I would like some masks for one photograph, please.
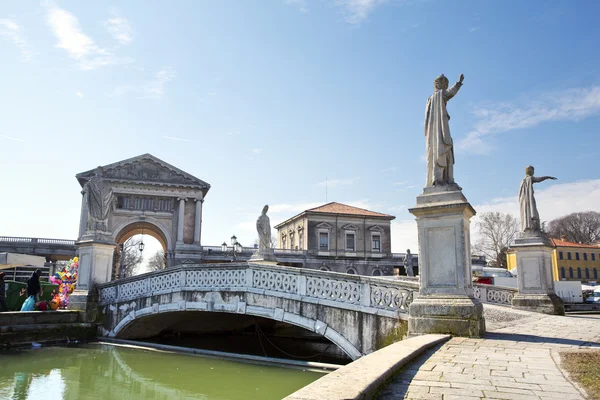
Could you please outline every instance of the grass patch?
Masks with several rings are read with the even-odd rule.
[[[561,354],[562,365],[569,374],[570,377],[577,382],[580,386],[586,390],[590,400],[600,400],[600,351],[578,351],[574,352],[565,352]]]

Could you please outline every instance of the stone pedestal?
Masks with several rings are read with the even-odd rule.
[[[553,248],[546,237],[542,234],[522,234],[511,247],[516,256],[519,293],[513,297],[512,306],[519,309],[557,315],[564,315],[564,303],[555,293],[552,272],[552,258]]]
[[[275,258],[273,249],[269,248],[270,249],[258,249],[251,257],[249,261],[262,261],[260,260],[269,261],[276,261],[276,258]]]
[[[115,244],[108,241],[100,241],[96,235],[96,239],[88,240],[83,240],[76,243],[78,250],[79,260],[78,277],[75,291],[69,297],[68,309],[83,311],[85,322],[95,322],[98,314],[98,299],[97,292],[94,285],[111,281],[113,265],[113,256]]]
[[[81,291],[92,289],[94,283],[105,283],[111,281],[113,257],[113,253],[116,245],[113,243],[91,240],[77,242],[79,258],[79,267],[77,285],[77,289]]]
[[[463,195],[460,187],[454,183],[449,185],[425,188],[423,194],[417,197],[417,205],[409,211],[416,217],[419,238],[420,292],[418,298],[409,306],[409,335],[433,333],[447,333],[460,336],[479,337],[485,333],[485,324],[482,305],[473,296],[470,250],[470,219],[476,212]]]

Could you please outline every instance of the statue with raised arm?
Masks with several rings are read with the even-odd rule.
[[[265,250],[270,249],[271,243],[271,234],[270,219],[266,214],[268,210],[268,205],[265,205],[263,209],[261,214],[257,220],[256,226],[259,238],[259,252]]]
[[[103,170],[99,167],[94,176],[90,178],[83,188],[83,192],[86,197],[88,208],[87,230],[92,231],[99,231],[106,232],[108,229],[108,217],[114,206],[113,195],[112,189],[102,176]]]
[[[522,181],[520,186],[519,193],[520,214],[521,220],[521,231],[527,233],[541,233],[540,223],[540,219],[535,200],[534,193],[533,184],[536,183],[542,182],[549,179],[556,180],[557,178],[549,176],[538,177],[534,177],[534,167],[530,165],[526,167],[526,176]]]
[[[454,161],[453,141],[450,134],[449,121],[450,117],[446,109],[446,105],[447,101],[455,96],[461,87],[465,76],[461,74],[458,81],[448,90],[449,79],[442,74],[435,79],[434,84],[434,93],[428,98],[426,107],[424,128],[426,140],[426,150],[427,170],[426,187],[446,185],[454,183],[453,169]]]

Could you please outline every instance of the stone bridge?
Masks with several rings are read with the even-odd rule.
[[[356,359],[375,350],[390,339],[390,335],[397,335],[405,329],[403,321],[408,320],[408,307],[417,293],[419,286],[417,282],[371,277],[254,263],[184,265],[99,285],[99,301],[104,323],[102,330],[104,336],[120,338],[141,338],[153,336],[168,328],[177,316],[191,323],[198,318],[198,313],[226,313],[261,317],[298,326],[323,336],[336,345],[352,359]]]

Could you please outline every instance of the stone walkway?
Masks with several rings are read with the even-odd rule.
[[[565,400],[586,399],[584,392],[571,382],[560,368],[560,358],[557,352],[585,348],[600,348],[600,315],[582,315],[562,317],[521,312],[495,306],[486,307],[487,334],[481,339],[455,338],[421,356],[395,376],[380,394],[380,400],[407,398],[412,399],[461,400],[482,399],[532,399]]]

